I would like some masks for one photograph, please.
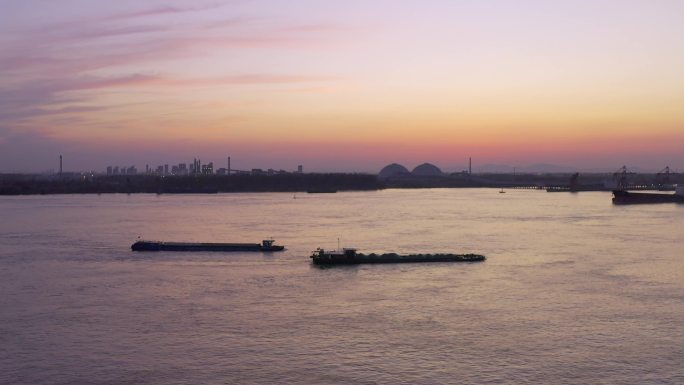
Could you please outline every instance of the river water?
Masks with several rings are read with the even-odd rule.
[[[0,384],[521,384],[684,384],[684,205],[612,206],[608,193],[549,193],[529,190],[457,189],[428,189],[326,194],[100,195],[1,197],[0,207]],[[336,248],[339,237],[341,245],[367,252],[470,252],[486,254],[487,262],[471,264],[448,263],[351,266],[320,269],[311,265],[308,256],[315,247]],[[282,253],[131,252],[129,246],[138,237],[161,240],[257,242],[271,236],[288,248]]]

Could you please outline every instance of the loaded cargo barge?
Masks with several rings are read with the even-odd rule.
[[[257,243],[202,243],[180,242],[141,241],[136,242],[130,247],[134,251],[207,251],[236,252],[244,251],[251,252],[263,252],[280,251],[284,250],[284,246],[274,244],[275,240],[263,240],[261,244]]]
[[[614,190],[612,202],[617,205],[634,204],[670,203],[684,203],[684,186],[677,186],[674,194],[653,193],[637,192],[633,192],[621,190]]]
[[[358,253],[356,249],[346,248],[340,251],[329,251],[319,248],[314,251],[310,257],[315,265],[337,265],[346,264],[350,265],[359,264],[398,263],[449,262],[479,262],[487,260],[485,256],[476,254],[417,254],[401,255],[394,253],[377,254],[373,253],[369,254]]]

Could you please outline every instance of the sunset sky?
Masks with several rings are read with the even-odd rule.
[[[0,172],[37,172],[56,168],[59,154],[64,154],[66,170],[102,170],[108,165],[152,166],[192,161],[194,156],[223,165],[230,154],[234,168],[293,168],[302,163],[307,171],[377,171],[386,164],[397,161],[410,168],[427,160],[449,171],[462,170],[471,155],[477,164],[525,165],[548,162],[584,170],[612,170],[624,165],[655,171],[668,165],[684,172],[684,0],[506,1],[412,0],[280,1],[0,0]]]

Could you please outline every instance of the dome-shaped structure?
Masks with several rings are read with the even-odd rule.
[[[409,172],[407,168],[401,165],[396,163],[392,163],[392,164],[385,166],[380,172],[378,176],[383,179],[392,177],[405,175],[409,175]]]
[[[433,164],[427,163],[423,163],[413,169],[412,174],[418,176],[440,176],[443,174],[441,170]]]

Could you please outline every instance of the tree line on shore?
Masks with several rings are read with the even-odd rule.
[[[36,175],[0,174],[0,195],[70,194],[117,193],[154,193],[158,194],[189,193],[260,192],[322,192],[378,190],[388,188],[447,188],[486,187],[499,188],[569,186],[572,175],[566,174],[455,174],[442,176],[381,178],[372,174],[344,173],[308,173],[302,174],[253,175],[246,174],[230,175],[195,175],[183,176],[127,175],[84,175],[74,174],[48,177]],[[611,174],[583,174],[579,179],[579,184],[590,189],[603,189],[603,182],[611,178]],[[653,174],[637,174],[632,177],[634,182],[646,184],[654,183]],[[684,183],[684,175],[674,174],[669,183]]]

